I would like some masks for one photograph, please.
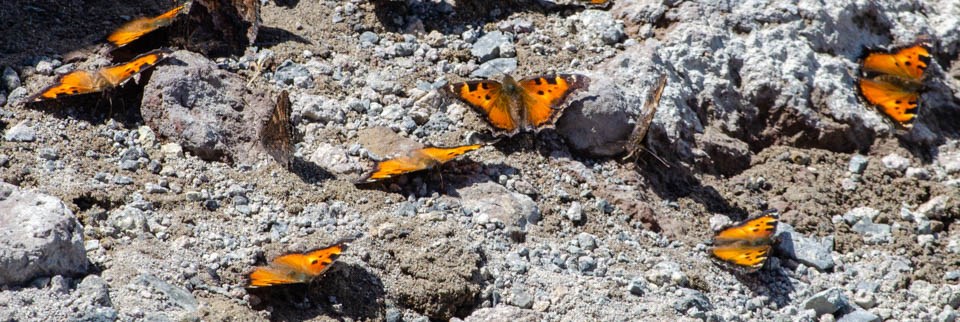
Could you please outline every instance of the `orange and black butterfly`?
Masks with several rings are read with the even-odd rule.
[[[438,147],[426,147],[414,150],[409,152],[405,155],[398,157],[377,162],[373,169],[357,182],[359,183],[368,183],[377,181],[408,173],[432,168],[445,163],[463,154],[480,148],[483,145],[477,144],[446,148]]]
[[[561,114],[565,107],[563,103],[570,94],[579,89],[589,87],[589,77],[573,74],[558,74],[529,77],[516,81],[506,74],[502,82],[483,80],[455,83],[444,87],[444,91],[464,102],[482,115],[488,123],[503,134],[510,136],[522,131],[538,131],[543,128],[552,127],[553,123]]]
[[[282,255],[273,259],[268,266],[257,267],[247,276],[249,280],[248,288],[254,288],[286,284],[308,283],[328,270],[335,261],[346,248],[346,243],[341,242],[331,246],[302,253],[294,253]]]
[[[285,89],[279,95],[274,109],[270,119],[265,124],[261,133],[261,141],[266,151],[280,164],[288,168],[292,165],[295,149],[294,143],[298,136],[294,125],[291,120],[292,108],[288,93]]]
[[[122,47],[145,35],[158,29],[172,24],[175,18],[189,5],[185,4],[176,7],[160,15],[153,17],[143,17],[132,20],[119,27],[107,37],[107,41],[117,48]]]
[[[863,75],[859,80],[859,91],[868,102],[879,107],[881,111],[905,128],[909,128],[917,115],[923,83],[924,72],[931,60],[929,46],[922,42],[912,46],[898,50],[894,53],[878,52],[870,53],[862,62],[861,71]]]
[[[642,118],[637,120],[634,128],[624,148],[629,154],[623,159],[625,160],[638,155],[643,150],[644,142],[646,135],[653,120],[658,107],[661,96],[666,85],[667,78],[666,75],[661,75],[653,91],[648,96],[643,106],[643,112],[645,113]]]
[[[750,273],[757,271],[764,265],[776,240],[774,236],[778,222],[778,213],[773,209],[758,217],[749,219],[734,226],[726,228],[717,233],[713,240],[713,245],[709,250],[711,256],[727,266],[741,272]]]
[[[167,49],[158,49],[136,57],[132,60],[122,64],[102,68],[96,71],[81,70],[72,72],[62,76],[52,85],[31,97],[28,101],[40,101],[48,99],[55,99],[64,96],[83,94],[103,91],[120,85],[134,76],[155,65],[169,55],[171,51]]]
[[[585,3],[589,6],[595,8],[607,8],[611,6],[612,5],[612,1],[608,0],[581,0],[579,1]]]

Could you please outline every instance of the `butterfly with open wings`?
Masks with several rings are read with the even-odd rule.
[[[862,75],[859,79],[859,89],[861,94],[869,103],[878,107],[882,112],[905,128],[910,128],[918,112],[923,84],[924,73],[930,62],[930,45],[921,42],[914,45],[891,52],[871,52],[863,59],[861,70]]]
[[[774,236],[779,219],[778,213],[774,210],[770,210],[758,217],[749,219],[738,224],[724,229],[717,233],[713,239],[713,245],[709,250],[710,255],[720,263],[727,267],[739,272],[750,273],[757,271],[764,265],[776,241]]]
[[[33,102],[59,98],[64,96],[84,94],[98,92],[119,86],[136,75],[153,66],[164,59],[172,52],[168,49],[159,49],[138,56],[130,61],[122,64],[102,68],[96,71],[79,70],[71,72],[60,77],[54,84],[47,87],[29,98],[27,102]]]
[[[330,246],[301,253],[291,253],[282,255],[273,259],[268,266],[257,267],[247,275],[248,279],[248,288],[255,288],[286,284],[307,283],[327,271],[346,248],[347,244],[343,241]]]
[[[441,165],[465,153],[481,148],[481,144],[474,144],[452,147],[426,147],[413,150],[401,156],[380,161],[375,164],[374,168],[361,178],[357,183],[369,183],[398,176],[404,174],[432,168],[436,166]]]

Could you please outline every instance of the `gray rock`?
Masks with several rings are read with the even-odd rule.
[[[292,85],[302,88],[312,88],[314,84],[312,76],[306,67],[290,60],[286,60],[278,66],[273,76],[275,80],[283,84]]]
[[[10,128],[5,132],[4,139],[11,142],[32,142],[36,140],[36,132],[34,128],[30,125],[29,121],[25,120]]]
[[[881,161],[885,168],[897,171],[902,172],[907,169],[910,165],[910,160],[906,158],[894,153],[895,154],[890,154],[882,158]]]
[[[133,178],[128,176],[118,175],[113,177],[113,183],[119,185],[129,185],[134,183]]]
[[[39,152],[38,156],[43,159],[48,160],[57,160],[59,157],[59,153],[57,149],[58,148],[48,147],[44,147],[39,150]]]
[[[21,86],[11,91],[7,96],[7,105],[16,105],[20,104],[25,101],[30,94],[25,87]]]
[[[777,229],[780,237],[780,241],[777,245],[778,251],[806,265],[813,267],[822,272],[828,271],[832,270],[835,264],[832,257],[832,253],[834,241],[832,235],[819,240],[815,238],[803,236],[795,231],[792,226],[781,222]]]
[[[470,75],[470,77],[477,78],[492,78],[495,76],[510,73],[517,69],[517,58],[497,58],[488,61],[480,65],[478,69],[474,70]]]
[[[83,301],[92,305],[110,307],[112,304],[109,292],[109,285],[100,277],[96,275],[88,275],[78,284],[76,292]]]
[[[844,294],[842,289],[837,288],[833,288],[815,294],[804,300],[801,306],[804,310],[815,310],[818,316],[826,314],[832,314],[848,306],[848,299]]]
[[[528,269],[528,264],[521,257],[518,253],[512,252],[507,255],[505,259],[507,264],[511,271],[521,274],[525,273]]]
[[[583,222],[583,210],[582,206],[579,201],[575,201],[571,203],[570,208],[566,209],[565,215],[568,219],[576,223],[580,223]]]
[[[686,274],[678,263],[671,261],[663,261],[658,263],[645,273],[646,280],[655,285],[661,286],[661,287],[669,285],[685,286],[688,282],[688,278]]]
[[[473,209],[475,216],[483,214],[494,220],[501,222],[506,225],[515,225],[523,229],[528,224],[536,224],[540,219],[540,211],[535,202],[528,196],[515,192],[511,192],[501,185],[491,182],[484,182],[464,188],[459,191],[462,198],[463,207]]]
[[[960,213],[955,210],[952,214],[949,209],[957,209],[957,200],[953,200],[949,195],[938,195],[925,202],[916,208],[915,212],[926,218],[940,220],[945,220],[957,217],[960,217]]]
[[[123,233],[135,236],[148,231],[147,218],[143,210],[128,205],[122,209],[112,212],[108,219],[110,225],[116,229],[115,231],[119,233]]]
[[[634,295],[639,296],[643,296],[643,295],[647,288],[646,283],[642,278],[635,278],[630,281],[627,287],[629,292]]]
[[[179,64],[163,64],[154,69],[149,81],[144,89],[141,111],[145,122],[155,131],[157,136],[163,137],[204,160],[230,160],[245,163],[255,163],[264,154],[260,141],[262,126],[269,118],[275,106],[273,98],[260,92],[248,92],[247,80],[237,75],[218,68],[216,64],[199,54],[186,51],[177,51],[170,56]]]
[[[869,158],[862,155],[857,154],[852,156],[849,162],[848,167],[848,171],[852,173],[861,174],[864,172],[868,164]]]
[[[0,285],[16,285],[28,282],[37,277],[44,276],[81,274],[86,272],[88,263],[83,244],[83,229],[72,212],[64,203],[55,197],[21,189],[12,185],[0,182],[0,227],[6,227],[0,230]]]
[[[361,44],[369,44],[374,45],[378,43],[379,39],[379,35],[373,32],[369,31],[366,31],[362,33],[359,37]]]
[[[634,105],[641,105],[642,101],[638,97],[628,96],[615,80],[608,76],[591,76],[589,90],[568,98],[569,105],[555,125],[557,133],[564,137],[571,148],[600,157],[608,157],[623,153],[625,141],[632,131],[634,125],[630,122],[631,116],[626,112]]]
[[[864,242],[871,245],[887,243],[892,241],[891,226],[886,224],[877,224],[865,220],[861,220],[850,229],[863,235]]]
[[[498,306],[491,308],[482,308],[474,311],[468,316],[464,318],[464,322],[497,322],[501,321],[522,322],[533,322],[540,321],[543,319],[537,311],[527,309],[523,309],[515,306]]]
[[[341,104],[334,100],[330,100],[323,96],[317,95],[304,94],[299,96],[298,99],[293,102],[294,110],[298,110],[302,111],[303,118],[311,122],[318,122],[324,124],[331,122],[335,124],[343,124],[346,120],[346,112]]]
[[[588,251],[591,251],[597,247],[596,238],[595,236],[585,232],[577,235],[577,240],[579,247],[580,247]]]
[[[515,291],[512,296],[511,303],[519,308],[528,309],[532,308],[534,300],[533,296],[528,293],[524,291]]]
[[[21,81],[16,71],[9,66],[5,66],[2,73],[2,76],[0,76],[0,89],[5,89],[8,91],[12,91],[17,88],[21,86]]]
[[[874,218],[875,218],[879,215],[879,211],[873,208],[867,207],[857,207],[845,213],[843,216],[844,221],[849,225],[853,225],[863,220],[867,221],[872,223]]]
[[[597,262],[593,257],[589,256],[582,256],[578,258],[577,263],[578,270],[582,273],[592,272],[597,266]]]
[[[865,310],[855,310],[851,312],[846,314],[845,314],[838,319],[837,322],[877,322],[882,320],[878,316]]]
[[[924,168],[908,167],[905,173],[906,177],[913,178],[920,180],[928,180],[930,177],[930,172]]]
[[[471,54],[478,59],[478,62],[483,63],[496,58],[500,57],[501,52],[500,51],[502,45],[510,43],[512,44],[513,40],[512,37],[505,34],[499,31],[492,31],[481,36],[473,45],[471,49]]]
[[[161,280],[155,276],[148,274],[142,274],[135,279],[133,283],[137,285],[150,287],[164,295],[171,303],[188,312],[194,312],[198,310],[199,304],[198,300],[187,290]]]
[[[673,304],[673,308],[678,312],[693,316],[695,312],[705,312],[713,310],[713,307],[708,298],[702,292],[692,289],[682,288],[680,290],[682,294]]]

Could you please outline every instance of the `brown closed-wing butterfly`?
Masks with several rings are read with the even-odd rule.
[[[32,96],[28,101],[39,101],[49,99],[54,99],[64,96],[98,92],[118,86],[134,76],[155,65],[169,55],[171,51],[167,49],[159,49],[138,56],[126,63],[102,68],[96,71],[88,71],[84,70],[74,71],[62,76],[52,85]]]
[[[557,74],[529,77],[516,81],[508,75],[504,75],[502,82],[487,80],[470,81],[452,84],[444,87],[444,91],[465,103],[481,114],[490,125],[508,137],[522,131],[538,131],[543,128],[552,127],[553,123],[561,114],[564,108],[563,103],[568,96],[575,91],[589,86],[589,77],[573,74]]]
[[[463,154],[480,148],[483,145],[477,144],[445,148],[441,147],[425,147],[411,151],[404,155],[397,157],[377,162],[372,170],[371,170],[356,183],[368,183],[408,173],[432,168],[445,163]]]
[[[924,72],[930,62],[929,46],[921,42],[914,45],[890,53],[884,52],[871,52],[862,62],[862,76],[859,80],[859,87],[861,95],[870,103],[879,107],[881,111],[903,127],[910,128],[917,114],[923,82]]]
[[[179,14],[187,7],[188,4],[178,6],[160,15],[153,17],[143,17],[132,20],[119,27],[107,37],[108,42],[117,47],[122,47],[145,35],[162,27],[170,25]]]
[[[709,250],[711,256],[735,271],[750,273],[757,271],[762,267],[768,257],[773,245],[776,241],[774,236],[778,222],[778,215],[776,210],[768,210],[758,217],[747,220],[731,227],[726,228],[717,233],[713,240],[713,246]]]
[[[667,79],[666,74],[660,76],[655,88],[648,96],[643,106],[643,116],[635,122],[635,126],[625,145],[625,149],[628,153],[624,160],[634,157],[638,157],[640,152],[644,150],[644,142],[648,131],[653,120],[658,107],[661,96],[666,85]]]
[[[288,93],[285,89],[278,96],[276,104],[272,114],[269,120],[264,125],[261,136],[261,141],[265,150],[274,158],[276,162],[288,168],[292,166],[293,159],[295,151],[295,141],[299,138],[295,127],[291,120],[292,108]]]
[[[339,256],[346,249],[347,243],[341,242],[334,245],[301,253],[292,253],[279,256],[273,259],[268,266],[257,267],[247,276],[249,280],[248,288],[254,288],[286,284],[308,283],[328,270]]]

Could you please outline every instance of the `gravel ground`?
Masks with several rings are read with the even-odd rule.
[[[170,1],[138,0],[121,7],[110,1],[12,1],[0,14],[0,320],[363,320],[418,321],[458,319],[469,321],[716,320],[956,320],[960,299],[960,161],[960,7],[951,1],[740,1],[615,1],[609,8],[586,8],[573,1],[330,0],[264,2],[259,38],[242,56],[216,57],[180,50],[139,80],[112,93],[36,106],[19,103],[63,73],[110,62],[92,53],[105,34],[131,17],[162,13]],[[353,184],[373,161],[422,144],[442,146],[465,144],[489,128],[471,109],[441,95],[437,89],[448,83],[505,73],[520,77],[553,72],[575,72],[591,77],[591,87],[573,98],[554,129],[508,137],[436,169],[370,185]],[[858,60],[869,50],[910,44],[924,34],[936,43],[917,122],[910,131],[899,129],[857,95]],[[780,209],[779,244],[764,268],[755,274],[737,274],[714,264],[705,251],[715,230],[769,208]],[[246,291],[245,273],[277,255],[325,246],[345,238],[356,238],[330,271],[310,284]],[[277,164],[260,146],[261,128],[282,89],[289,90],[297,130],[302,133],[292,168]],[[646,143],[666,164],[645,153],[637,163],[621,161],[622,145],[649,91],[661,73],[669,79]]]

